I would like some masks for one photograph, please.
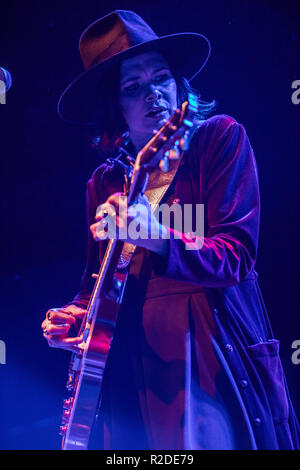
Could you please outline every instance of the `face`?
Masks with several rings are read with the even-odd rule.
[[[163,125],[163,121],[172,115],[177,106],[177,88],[175,80],[169,67],[167,62],[161,54],[155,51],[150,51],[125,60],[121,63],[120,78],[120,104],[122,112],[129,129],[131,137],[139,137],[151,138],[154,129],[158,129]]]

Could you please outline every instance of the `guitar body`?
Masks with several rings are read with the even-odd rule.
[[[90,435],[97,412],[101,404],[101,395],[104,372],[118,317],[118,313],[127,281],[128,271],[128,262],[125,268],[122,262],[122,251],[124,242],[114,239],[110,239],[96,279],[87,310],[78,335],[82,338],[82,342],[73,354],[70,362],[67,389],[71,392],[71,396],[64,401],[63,420],[60,433],[63,437],[62,446],[63,450],[83,450],[88,449]],[[187,149],[192,129],[195,125],[197,109],[197,99],[194,95],[190,94],[189,98],[170,118],[138,154],[134,167],[130,175],[130,187],[126,194],[128,207],[137,201],[139,196],[145,193],[148,180],[148,171],[158,165],[165,172],[168,158],[178,159],[179,147],[181,152]]]
[[[108,300],[101,302],[101,308],[108,310],[113,318],[110,325],[104,323],[100,317],[96,318],[91,330],[91,334],[88,346],[84,351],[81,357],[77,354],[73,359],[72,373],[74,374],[74,388],[75,392],[67,404],[72,407],[72,413],[67,405],[65,414],[68,419],[68,424],[65,435],[63,438],[63,450],[87,449],[91,431],[96,414],[100,404],[100,391],[102,384],[107,359],[114,332],[114,327],[117,320],[119,305],[114,302]]]
[[[112,239],[107,249],[103,264],[100,269],[86,316],[82,324],[81,331],[83,338],[82,346],[80,345],[78,353],[74,353],[70,362],[67,389],[73,392],[72,396],[64,401],[63,422],[61,429],[63,440],[62,446],[63,450],[87,449],[91,430],[100,401],[103,377],[110,348],[127,279],[127,271],[116,270],[110,273],[108,268],[115,265],[114,260],[119,259],[123,243]],[[107,272],[103,274],[103,269],[106,265]]]

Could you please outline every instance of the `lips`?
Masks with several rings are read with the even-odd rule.
[[[160,114],[161,114],[167,111],[168,110],[164,107],[158,106],[160,107],[154,107],[149,111],[148,112],[145,116],[147,117],[154,118],[160,116]]]

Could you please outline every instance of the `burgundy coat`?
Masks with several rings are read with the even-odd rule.
[[[213,449],[217,448],[254,449],[299,449],[299,427],[290,399],[279,355],[279,341],[274,338],[259,288],[255,268],[259,229],[260,207],[258,178],[255,158],[244,128],[229,116],[219,115],[204,121],[196,132],[165,198],[170,203],[174,198],[181,203],[204,204],[205,223],[202,249],[187,250],[186,245],[192,241],[183,235],[175,239],[171,228],[169,255],[163,258],[138,247],[131,264],[130,275],[107,367],[103,388],[103,403],[95,433],[95,447],[113,449]],[[88,226],[93,222],[97,206],[105,201],[109,194],[122,190],[122,175],[117,166],[105,163],[95,171],[87,187]],[[97,272],[107,242],[96,243],[89,232],[87,267],[82,279],[82,289],[71,303],[86,307],[92,287],[91,273]]]

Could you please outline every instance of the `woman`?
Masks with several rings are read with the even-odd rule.
[[[169,187],[162,200],[169,204],[204,204],[204,234],[201,249],[187,249],[192,240],[183,232],[176,237],[172,227],[162,226],[152,213],[146,195],[139,201],[146,209],[144,228],[150,237],[126,241],[137,246],[130,264],[130,273],[104,378],[102,404],[90,448],[120,449],[299,449],[299,428],[290,400],[278,352],[279,342],[274,339],[258,286],[255,265],[259,224],[259,191],[255,159],[244,128],[230,117],[221,115],[200,121],[189,148],[181,160],[174,163]],[[104,141],[112,143],[110,157],[126,144],[133,158],[183,100],[187,91],[187,82],[183,77],[191,78],[205,64],[209,54],[208,41],[201,35],[186,33],[159,38],[138,15],[127,11],[117,11],[93,23],[83,34],[80,41],[80,51],[86,70],[66,91],[60,100],[59,112],[65,119],[98,124]],[[120,227],[136,217],[118,205],[124,182],[122,167],[112,158],[96,170],[88,184],[87,193],[88,220],[90,225],[87,267],[82,280],[82,290],[64,309],[50,309],[41,327],[50,346],[70,349],[81,340],[68,337],[70,326],[85,312],[92,288],[92,273],[97,272],[107,243],[100,241],[104,210],[116,212],[116,222]],[[149,178],[150,186],[159,185],[160,179],[154,171]],[[195,45],[199,53],[200,67],[195,62]],[[100,107],[96,97],[102,95]]]

